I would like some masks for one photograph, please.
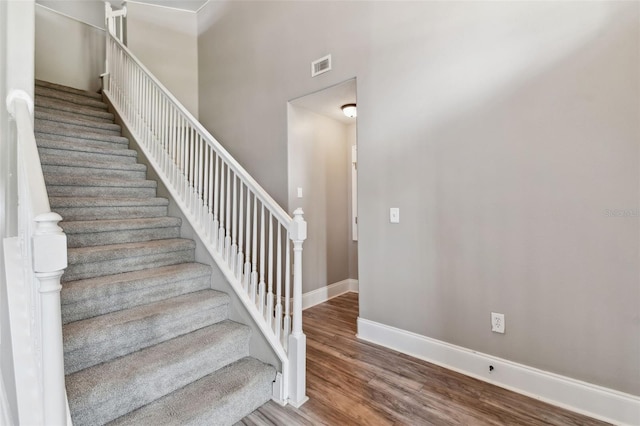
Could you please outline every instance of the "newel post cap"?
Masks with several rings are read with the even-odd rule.
[[[50,212],[39,215],[35,218],[36,226],[32,241],[33,247],[33,264],[34,272],[39,273],[46,273],[64,270],[67,266],[67,239],[61,228],[58,226],[58,222],[62,220],[62,217],[56,213]]]
[[[294,212],[294,215],[289,232],[292,240],[303,242],[307,237],[307,224],[303,217],[304,212],[301,208],[297,208]]]

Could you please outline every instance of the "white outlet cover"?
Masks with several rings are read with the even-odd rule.
[[[492,312],[491,315],[491,328],[493,332],[500,333],[505,333],[505,315],[501,313],[496,313]]]

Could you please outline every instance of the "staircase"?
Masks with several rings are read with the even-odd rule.
[[[250,327],[228,320],[229,296],[210,289],[211,268],[194,262],[195,241],[180,238],[181,219],[167,216],[168,199],[156,197],[156,181],[146,180],[146,166],[137,163],[137,152],[129,149],[127,141],[99,94],[37,81],[35,91],[35,134],[52,210],[63,216],[62,227],[68,238],[68,267],[63,277],[62,308],[66,384],[73,425],[99,425],[108,423],[119,425],[228,425],[233,424],[271,398],[276,369],[249,356]]]

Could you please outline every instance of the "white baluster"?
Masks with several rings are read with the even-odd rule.
[[[231,241],[230,252],[230,267],[235,276],[236,273],[238,247],[237,242],[238,215],[237,190],[237,178],[234,172],[233,175],[233,191],[232,210],[232,214],[231,218],[232,222]]]
[[[220,158],[216,155],[215,158],[215,167],[214,171],[215,179],[213,197],[213,221],[212,225],[213,229],[212,242],[215,248],[218,244],[219,226],[218,216],[219,198],[219,168],[218,166]]]
[[[251,192],[247,188],[246,205],[247,203],[246,212],[246,233],[245,252],[246,250],[245,259],[246,261],[244,265],[244,279],[243,284],[245,292],[249,292],[249,286],[251,278],[251,264],[250,260],[251,256],[251,243],[250,245],[251,237]]]
[[[176,187],[178,183],[178,164],[180,164],[180,144],[182,140],[182,120],[178,114],[179,119],[175,126],[173,130],[173,142],[171,145],[171,154],[169,157],[169,163],[171,167],[169,176],[169,180],[172,186]]]
[[[232,228],[231,217],[231,171],[229,166],[227,166],[226,193],[226,234],[224,242],[224,248],[225,252],[224,257],[229,267],[232,267],[231,258],[231,232]]]
[[[201,141],[198,135],[194,133],[195,155],[194,161],[195,175],[195,183],[194,187],[195,191],[194,196],[194,207],[193,212],[195,213],[197,226],[199,227],[202,223],[200,215],[202,202],[202,194],[201,171],[202,173],[201,164],[202,158],[201,145]]]
[[[210,149],[208,144],[204,138],[198,133],[199,137],[202,142],[202,162],[200,166],[202,170],[202,203],[200,207],[200,217],[202,228],[207,236],[209,226],[208,207],[208,196],[209,192],[208,187],[209,183],[208,172],[209,157]]]
[[[307,225],[303,218],[303,210],[299,208],[294,211],[294,217],[291,224],[290,235],[294,248],[294,271],[293,294],[293,327],[291,335],[289,336],[288,351],[290,366],[290,371],[289,402],[296,407],[300,406],[308,399],[306,395],[306,378],[305,374],[306,364],[306,337],[303,332],[302,325],[302,246],[307,234]]]
[[[178,128],[178,119],[179,121],[178,113],[171,105],[168,101],[167,103],[168,113],[170,118],[169,121],[168,136],[166,141],[162,164],[164,164],[164,171],[165,175],[170,174],[171,160],[171,150],[176,137],[176,132]]]
[[[189,146],[187,138],[187,134],[184,117],[181,117],[180,124],[182,146],[183,148],[183,171],[182,175],[184,180],[183,182],[182,191],[181,197],[182,201],[186,203],[188,199],[189,187]]]
[[[259,301],[258,306],[260,314],[264,317],[265,299],[265,212],[264,203],[261,206],[261,214],[260,237],[260,270],[259,293]]]
[[[238,250],[236,262],[236,278],[242,282],[242,271],[244,259],[243,248],[243,224],[245,213],[243,203],[244,198],[243,195],[243,188],[244,186],[242,182],[240,182],[239,195],[239,210],[238,221],[239,223]]]
[[[190,152],[191,157],[190,168],[190,190],[188,203],[189,211],[193,216],[195,212],[195,207],[197,195],[197,150],[197,141],[194,139],[192,130],[189,125],[188,121],[185,121],[187,128],[189,143],[191,147]]]
[[[220,197],[219,201],[220,207],[219,217],[220,225],[218,237],[218,252],[222,255],[224,260],[226,260],[225,255],[224,245],[225,233],[225,222],[224,224],[225,216],[224,214],[225,210],[224,206],[225,196],[224,198],[225,191],[225,187],[224,183],[225,179],[225,168],[226,164],[221,160],[220,181]]]
[[[148,149],[150,141],[152,128],[152,116],[153,112],[152,107],[152,94],[151,83],[147,80],[145,83],[145,132],[142,143]]]
[[[269,212],[268,226],[269,230],[268,239],[268,254],[269,252],[268,263],[267,287],[266,306],[266,318],[268,326],[271,327],[273,322],[273,265],[273,217]]]
[[[213,233],[217,224],[214,222],[213,207],[214,200],[213,173],[213,162],[215,158],[215,155],[211,147],[209,150],[210,153],[209,158],[207,165],[209,181],[209,187],[208,206],[207,204],[208,212],[208,234],[209,241],[213,241]]]
[[[285,313],[283,323],[283,340],[282,342],[286,350],[288,347],[288,338],[290,334],[291,330],[291,317],[290,313],[291,301],[291,286],[290,279],[291,275],[290,270],[291,263],[289,238],[286,239],[285,264],[285,301],[284,299]],[[287,230],[287,234],[290,232]]]
[[[202,218],[203,228],[206,236],[210,231],[210,223],[208,215],[209,195],[209,163],[210,149],[208,144],[204,143],[204,153],[203,160],[204,160],[202,165],[203,169],[203,184],[204,182],[203,193]]]
[[[182,158],[182,150],[180,137],[179,118],[179,114],[176,110],[172,122],[174,145],[174,174],[173,178],[174,182],[174,187],[179,189],[182,182],[181,178]]]
[[[275,314],[274,331],[276,338],[280,341],[282,329],[282,307],[281,303],[282,295],[282,245],[281,241],[282,233],[281,224],[277,221],[277,247],[276,251],[277,255],[276,272],[276,299]]]
[[[255,297],[258,283],[257,262],[257,222],[258,224],[257,215],[257,209],[258,199],[254,197],[253,213],[252,226],[253,224],[252,237],[252,260],[251,265],[252,269],[251,274],[250,287],[251,299],[254,304],[256,303]]]

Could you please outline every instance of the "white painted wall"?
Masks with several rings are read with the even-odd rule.
[[[35,4],[33,0],[0,2],[0,99],[2,103],[0,107],[0,242],[7,237],[17,236],[17,199],[15,126],[10,118],[5,105],[6,96],[13,90],[21,90],[33,98],[34,88],[34,10]],[[0,424],[17,424],[18,412],[11,342],[11,333],[9,320],[3,245],[0,243]]]
[[[104,0],[36,0],[37,4],[58,12],[67,16],[96,27],[101,28],[105,28],[105,13]],[[114,7],[119,8],[121,0],[110,1]]]
[[[304,243],[303,258],[303,293],[352,278],[358,278],[351,275],[350,255],[351,239],[349,209],[350,205],[349,194],[350,183],[348,126],[336,120],[297,106],[294,100],[288,107],[289,128],[288,132],[289,150],[289,204],[292,209],[302,207],[308,226],[308,236]],[[302,188],[302,198],[297,197],[297,188]]]
[[[127,44],[129,48],[140,60],[194,116],[198,118],[198,61],[197,38],[197,16],[194,12],[135,2],[127,2]]]
[[[347,125],[346,133],[348,150],[347,157],[348,181],[348,216],[350,221],[352,216],[353,211],[352,200],[354,189],[352,185],[352,181],[351,150],[353,146],[357,146],[357,123]],[[347,241],[349,261],[349,277],[358,280],[358,242],[353,240],[353,226],[350,222],[349,236]]]
[[[199,76],[201,121],[281,204],[288,203],[287,162],[287,101],[357,76],[358,90],[360,316],[364,318],[494,356],[640,396],[639,216],[607,217],[606,209],[639,209],[639,7],[635,2],[211,2],[199,15]],[[308,64],[329,53],[333,54],[333,70],[312,80]],[[506,314],[506,335],[490,333],[490,311]],[[389,207],[401,208],[401,224],[389,225]]]
[[[105,52],[105,31],[56,12],[40,5],[36,5],[35,56],[35,78],[84,90],[96,91],[101,88],[100,76],[105,70],[104,64]]]

